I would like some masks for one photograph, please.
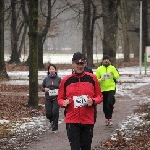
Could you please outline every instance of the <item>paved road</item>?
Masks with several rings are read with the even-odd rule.
[[[93,147],[104,141],[112,135],[118,127],[119,122],[122,122],[124,118],[132,113],[133,111],[134,106],[138,104],[138,100],[134,99],[135,100],[130,100],[133,99],[129,96],[123,96],[117,95],[117,101],[114,110],[113,119],[114,125],[110,127],[106,126],[105,125],[105,120],[104,115],[102,111],[102,102],[98,107],[98,116],[97,121],[94,128],[94,134],[92,146]],[[65,127],[65,123],[64,122],[59,125],[59,133],[55,134],[50,133],[50,131],[49,131],[42,135],[35,141],[31,143],[30,144],[27,149],[28,150],[70,150],[70,147],[66,133]],[[63,117],[63,111],[61,108],[60,118],[62,119]]]

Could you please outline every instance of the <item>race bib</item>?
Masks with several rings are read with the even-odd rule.
[[[84,105],[87,105],[87,98],[88,100],[87,95],[82,95],[80,96],[73,96],[74,104],[74,108],[86,106]]]
[[[111,74],[109,73],[105,73],[107,74],[104,74],[103,73],[102,78],[109,79],[111,78]]]
[[[47,91],[49,92],[49,96],[57,96],[58,94],[58,89],[53,89],[55,90],[51,90]]]

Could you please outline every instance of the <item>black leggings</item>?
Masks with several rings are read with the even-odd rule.
[[[103,96],[103,111],[105,115],[105,118],[108,119],[112,119],[113,110],[113,106],[115,102],[114,91],[114,90],[110,91],[106,91],[102,92]]]
[[[46,100],[45,103],[46,114],[46,118],[49,119],[50,122],[54,121],[53,122],[52,127],[52,131],[58,130],[58,126],[59,114],[59,108],[58,101],[57,100],[53,100],[49,101],[51,100]]]
[[[71,150],[91,150],[91,146],[93,135],[93,129],[94,125],[84,124],[66,124],[67,134],[69,141],[70,142]]]

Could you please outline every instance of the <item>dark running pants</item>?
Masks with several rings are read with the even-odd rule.
[[[45,103],[46,114],[46,118],[49,119],[50,122],[54,121],[53,122],[52,127],[52,131],[58,130],[58,126],[59,114],[59,108],[58,101],[57,100],[53,100],[49,101],[51,100],[46,100]]]
[[[93,129],[94,125],[84,124],[66,124],[67,134],[69,141],[70,142],[71,150],[91,150],[91,146],[93,135]]]
[[[108,119],[112,119],[113,110],[113,106],[115,102],[115,96],[114,98],[115,91],[113,90],[109,91],[106,91],[102,92],[103,96],[103,111],[105,115],[105,118]]]

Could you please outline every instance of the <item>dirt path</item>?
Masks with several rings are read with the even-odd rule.
[[[122,119],[126,119],[126,117],[132,113],[133,113],[134,106],[138,105],[138,104],[141,99],[140,97],[135,95],[134,99],[133,100],[133,95],[130,95],[131,92],[132,94],[132,89],[130,89],[130,92],[127,96],[127,94],[122,95],[116,94],[116,97],[117,101],[115,105],[113,116],[113,122],[114,122],[113,126],[105,126],[105,120],[104,115],[102,109],[102,102],[98,107],[98,116],[97,121],[94,128],[94,134],[92,146],[93,147],[99,144],[103,141],[104,141],[112,135],[118,127],[118,124],[124,120]],[[65,127],[65,123],[64,122],[60,124],[59,125],[59,131],[57,134],[53,134],[49,131],[42,135],[28,146],[27,150],[70,150],[70,147],[66,133]],[[61,109],[60,118],[61,120],[63,117],[63,109]],[[129,89],[127,88],[128,89],[124,89],[124,91],[128,92]]]

